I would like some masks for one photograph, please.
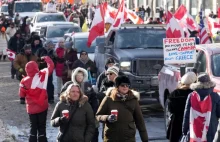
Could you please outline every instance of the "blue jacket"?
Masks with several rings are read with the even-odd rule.
[[[211,89],[198,89],[194,90],[200,95],[201,100],[204,100],[205,97],[210,94],[212,99],[212,107],[211,118],[209,127],[207,135],[207,142],[212,142],[214,138],[215,134],[217,130],[218,122],[219,117],[220,119],[220,96],[216,93],[213,92],[213,88],[209,88]],[[191,103],[190,100],[192,93],[188,96],[186,103],[185,111],[184,113],[183,128],[183,134],[185,134],[186,135],[189,130],[189,126],[190,112]]]

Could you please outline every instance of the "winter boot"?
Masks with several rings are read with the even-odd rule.
[[[48,142],[47,139],[47,137],[43,135],[39,136],[38,137],[38,142]]]
[[[34,136],[30,135],[29,140],[29,142],[37,142],[37,136]]]
[[[25,98],[20,98],[20,104],[25,104]]]

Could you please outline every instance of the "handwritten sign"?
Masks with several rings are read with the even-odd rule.
[[[196,63],[196,51],[195,42],[195,38],[165,38],[163,39],[164,57],[164,63],[167,64],[179,64],[192,63]]]

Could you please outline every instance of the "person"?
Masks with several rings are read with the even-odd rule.
[[[6,39],[10,40],[11,36],[12,38],[16,32],[16,30],[14,26],[15,26],[13,22],[12,24],[11,22],[10,27],[7,28],[5,34],[6,32],[6,36],[9,37]]]
[[[199,35],[197,34],[199,34],[198,31],[192,31],[190,35],[190,37],[194,37],[195,38],[195,42],[196,44],[200,44],[200,42]]]
[[[82,50],[80,53],[80,58],[73,63],[73,65],[72,69],[74,69],[78,67],[80,67],[90,71],[93,76],[96,75],[97,71],[97,69],[95,63],[92,61],[91,60],[88,56],[88,53],[87,52]]]
[[[146,10],[148,14],[148,17],[150,17],[151,9],[148,5],[148,8]]]
[[[101,84],[103,80],[107,78],[106,73],[108,68],[113,66],[115,63],[114,59],[110,57],[110,58],[107,59],[105,65],[105,71],[102,72],[98,77],[96,85],[98,90],[100,90]]]
[[[15,36],[11,37],[8,43],[8,49],[16,53],[17,54],[19,54],[24,46],[25,45],[25,41],[24,40],[21,36],[21,35],[20,31],[18,31],[13,35]],[[13,62],[15,61],[11,61],[11,77],[13,80],[16,73],[16,71],[13,65]]]
[[[21,20],[21,16],[20,18],[19,13],[16,13],[15,18],[14,22],[15,20],[14,24],[15,23],[16,28],[20,27]]]
[[[139,93],[131,90],[129,89],[130,83],[130,79],[125,76],[120,76],[116,78],[116,88],[109,88],[107,92],[106,91],[106,96],[103,100],[97,111],[96,116],[97,120],[105,123],[104,134],[104,142],[110,141],[115,142],[133,142],[137,141],[135,140],[136,126],[139,131],[139,132],[142,142],[148,142],[148,136],[144,120],[138,100],[139,96]],[[117,115],[111,114],[112,109],[113,110],[117,110],[118,114]]]
[[[33,54],[36,54],[37,50],[43,48],[42,42],[39,36],[37,35],[36,34],[33,38],[31,45],[31,49]]]
[[[91,141],[94,134],[95,128],[95,120],[94,116],[93,111],[88,101],[84,101],[83,96],[84,95],[80,88],[78,84],[70,84],[65,92],[60,96],[60,100],[55,107],[51,117],[51,125],[54,127],[60,127],[60,131],[57,139],[61,142],[89,142]],[[69,116],[68,118],[62,115],[62,110],[68,110],[69,112]]]
[[[164,16],[164,9],[161,7],[160,6],[159,15],[160,21],[162,21],[162,19]]]
[[[65,53],[64,60],[66,61],[64,65],[63,75],[62,76],[63,84],[64,84],[69,81],[71,80],[71,74],[72,72],[71,67],[72,67],[74,62],[77,60],[78,60],[77,53],[76,49],[74,49],[72,48],[73,44],[73,42],[69,42],[67,43],[66,43],[64,47],[65,47]]]
[[[54,65],[56,61],[55,58],[54,49],[54,45],[52,41],[48,40],[47,40],[45,44],[44,48],[41,48],[37,50],[36,55],[38,58],[39,59],[44,56],[49,56],[52,60],[54,63]],[[52,104],[54,103],[54,90],[53,79],[53,75],[51,74],[48,78],[47,88],[48,100],[49,103]],[[47,67],[47,64],[46,63],[41,61],[39,65],[39,68],[42,69]]]
[[[25,38],[26,37],[28,36],[30,31],[29,26],[28,24],[27,26],[27,19],[30,17],[26,16],[23,18],[22,24],[20,29],[21,29],[22,36],[23,34]]]
[[[196,81],[197,79],[196,74],[193,72],[189,72],[185,74],[181,79],[179,87],[172,92],[168,97],[168,108],[171,115],[171,119],[169,125],[167,134],[167,138],[168,138],[170,142],[178,142],[180,139],[182,135],[182,126],[184,111],[186,103],[187,98],[190,93],[193,92],[190,88],[190,85]]]
[[[220,117],[220,97],[217,93],[213,92],[213,90],[216,85],[210,78],[208,74],[204,73],[201,73],[197,78],[197,82],[192,84],[191,83],[190,89],[194,90],[188,97],[186,103],[184,115],[183,126],[182,130],[184,135],[189,137],[191,141],[198,141],[196,140],[211,142],[213,141],[218,124],[218,120]]]
[[[64,44],[64,40],[62,39],[58,42],[58,46],[55,51],[56,57],[56,65],[55,70],[57,78],[57,88],[56,86],[57,92],[60,92],[61,90],[62,84],[63,86],[62,78],[64,66],[65,61],[64,57],[65,53]],[[59,97],[59,94],[58,95]]]
[[[153,18],[151,18],[153,17],[149,18],[149,20],[148,24],[154,24]]]
[[[88,74],[87,70],[86,70],[82,68],[78,67],[72,73],[71,81],[66,82],[63,86],[60,93],[61,94],[67,89],[70,84],[75,83],[79,85],[82,91],[88,97],[88,101],[90,104],[93,110],[94,114],[94,117],[97,111],[98,107],[99,106],[97,97],[95,92],[92,87],[92,86],[88,81]],[[92,142],[98,142],[98,137],[99,133],[98,128],[99,127],[98,123],[96,123],[96,127],[95,134],[92,140]]]
[[[39,35],[38,34],[37,32],[31,32],[30,38],[28,40],[27,38],[26,44],[31,44],[35,36]]]
[[[43,85],[46,84],[46,77],[52,73],[54,66],[53,62],[48,56],[40,58],[43,60],[47,63],[48,68],[39,71],[38,65],[35,61],[31,61],[26,64],[25,69],[27,73],[27,76],[21,80],[20,84],[19,95],[22,98],[26,98],[26,105],[28,115],[29,113],[30,127],[30,131],[29,142],[47,142],[46,131],[46,125],[48,106],[48,102],[46,88],[38,88]],[[35,82],[40,82],[38,83]]]

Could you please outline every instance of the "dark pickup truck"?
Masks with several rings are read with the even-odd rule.
[[[95,60],[98,67],[99,72],[103,71],[104,69],[105,60],[110,57],[114,58],[119,65],[122,72],[130,78],[131,84],[131,88],[138,91],[142,94],[148,94],[153,97],[158,98],[158,74],[162,67],[164,63],[163,58],[163,40],[166,36],[165,31],[165,25],[145,25],[123,24],[119,29],[115,29],[111,31],[105,39],[105,43],[101,43],[96,47]]]

